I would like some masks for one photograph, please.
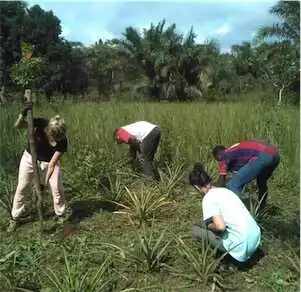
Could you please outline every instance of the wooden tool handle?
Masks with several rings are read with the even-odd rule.
[[[36,189],[37,195],[37,206],[40,222],[41,231],[43,231],[43,224],[42,203],[42,193],[40,180],[39,169],[38,170],[37,155],[35,145],[34,134],[33,130],[34,128],[33,121],[33,117],[32,110],[30,109],[27,114],[28,132],[28,136],[30,147],[31,154],[32,158],[32,163],[34,175],[34,181]],[[23,100],[27,103],[31,103],[31,90],[26,88],[24,96],[25,100]]]

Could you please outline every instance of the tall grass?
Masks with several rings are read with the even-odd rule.
[[[217,175],[217,165],[211,155],[212,147],[216,144],[231,145],[242,139],[260,139],[275,144],[281,151],[281,161],[269,183],[269,203],[277,204],[286,210],[286,219],[290,220],[294,215],[299,202],[299,109],[290,106],[276,107],[266,104],[247,102],[205,104],[201,103],[180,104],[176,103],[117,103],[96,104],[67,104],[39,105],[34,108],[34,115],[49,117],[59,113],[66,121],[68,126],[69,146],[68,152],[62,158],[63,185],[67,187],[66,196],[68,201],[94,199],[114,201],[122,207],[121,212],[142,223],[152,221],[159,225],[161,231],[163,226],[182,233],[193,217],[198,215],[193,213],[195,201],[188,201],[184,195],[187,182],[187,169],[197,161],[203,162],[214,179]],[[157,186],[137,187],[135,172],[121,165],[128,150],[125,145],[116,145],[113,140],[113,132],[115,128],[139,120],[146,120],[159,125],[162,132],[162,137],[156,158],[162,180]],[[107,242],[106,236],[117,236],[120,241],[115,248],[125,252],[125,256],[132,259],[136,266],[142,266],[145,271],[156,271],[164,264],[168,250],[172,248],[165,236],[154,236],[150,233],[137,233],[135,237],[135,249],[123,250],[132,231],[122,222],[122,216],[107,216],[101,213],[91,230],[100,230],[94,234],[85,231],[90,237],[99,236],[99,242]],[[19,163],[26,141],[26,131],[12,128],[20,108],[18,104],[0,108],[0,173],[1,189],[0,194],[1,214],[10,211],[12,196],[15,190]],[[64,258],[62,274],[54,269],[55,265],[46,266],[50,269],[48,275],[43,274],[43,288],[47,277],[47,284],[56,291],[63,290],[67,291],[94,285],[96,279],[100,288],[110,277],[106,274],[107,267],[101,265],[88,272],[76,257],[72,256],[76,251],[70,251]],[[224,280],[220,277],[216,266],[220,262],[213,258],[207,246],[203,250],[205,254],[189,247],[185,242],[177,240],[176,255],[185,259],[185,266],[189,268],[194,282],[216,285]],[[258,204],[254,201],[252,212],[261,221],[266,214],[259,212]],[[163,211],[170,214],[168,222],[153,221]],[[179,205],[171,210],[166,203],[172,199]],[[25,271],[31,263],[36,270],[36,263],[26,258]],[[292,265],[293,275],[297,274],[297,265]],[[18,278],[18,283],[22,284],[22,275],[15,273]],[[298,257],[291,256],[290,262],[296,263]],[[184,223],[175,227],[175,222]],[[50,256],[56,253],[49,249]],[[2,233],[4,240],[9,240]],[[14,240],[15,245],[21,244]],[[207,260],[204,264],[204,255]]]
[[[13,203],[13,197],[15,189],[15,181],[11,176],[3,175],[1,176],[0,187],[0,208],[1,208],[5,211],[7,216],[11,216],[12,205]]]
[[[298,171],[299,158],[298,127],[298,109],[288,106],[272,108],[268,105],[250,103],[206,104],[180,104],[132,103],[107,103],[105,104],[75,104],[61,105],[49,108],[48,106],[38,108],[33,112],[37,115],[50,116],[59,113],[64,117],[68,125],[68,132],[70,139],[70,148],[65,160],[69,168],[76,162],[79,154],[86,148],[86,155],[90,154],[92,161],[108,165],[119,160],[124,152],[124,147],[114,144],[112,133],[116,127],[138,120],[146,120],[158,124],[162,130],[162,138],[158,154],[159,166],[165,168],[165,162],[178,165],[182,163],[186,165],[198,160],[202,160],[213,168],[211,156],[212,145],[219,144],[229,145],[243,139],[264,139],[278,146],[285,158],[285,162],[290,170]],[[12,162],[16,163],[16,156],[22,152],[22,147],[25,143],[26,132],[11,128],[20,108],[14,105],[5,109],[1,108],[1,136],[0,149],[1,157],[5,167],[12,166]]]
[[[112,291],[110,285],[111,283],[109,278],[108,280],[108,271],[110,263],[110,259],[106,258],[100,266],[94,271],[90,267],[83,266],[82,259],[83,255],[80,249],[75,261],[71,261],[68,257],[67,252],[63,248],[65,270],[62,274],[62,272],[58,273],[50,268],[41,269],[45,276],[49,281],[49,286],[54,290],[60,292],[70,292],[93,291]]]

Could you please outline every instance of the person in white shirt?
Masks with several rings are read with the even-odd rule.
[[[159,145],[161,134],[160,128],[158,126],[146,121],[139,121],[120,127],[114,131],[114,138],[118,144],[125,143],[129,145],[129,152],[130,162],[136,161],[138,160],[141,165],[144,175],[153,179],[158,180],[161,178],[156,167],[153,162],[155,154]]]
[[[204,196],[202,203],[203,215],[203,219],[206,226],[206,229],[194,224],[192,230],[192,234],[194,241],[203,238],[208,238],[211,245],[212,245],[222,252],[228,252],[232,258],[241,263],[248,261],[258,248],[261,240],[261,233],[260,228],[245,206],[237,195],[229,189],[221,187],[214,187],[211,183],[211,179],[204,169],[202,164],[197,163],[189,175],[189,183],[193,186]]]

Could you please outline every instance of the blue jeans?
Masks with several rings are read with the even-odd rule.
[[[242,190],[245,185],[251,181],[256,178],[259,193],[258,196],[259,200],[263,200],[264,205],[268,194],[267,181],[270,177],[278,165],[280,161],[280,156],[275,154],[275,156],[262,153],[254,160],[249,161],[247,164],[240,168],[238,172],[234,174],[232,178],[228,181],[227,186],[229,189],[238,195],[241,195]]]

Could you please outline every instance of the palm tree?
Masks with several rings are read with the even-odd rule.
[[[299,46],[300,38],[300,1],[280,1],[270,9],[270,13],[280,18],[282,22],[275,23],[271,26],[262,27],[258,32],[256,37],[256,41],[264,40],[270,37],[276,37],[282,40],[288,40],[293,44]]]
[[[255,51],[250,42],[244,42],[240,45],[233,45],[231,48],[231,54],[233,58],[233,66],[238,77],[239,85],[239,91],[248,88],[255,83],[255,80],[258,76],[259,63],[255,55]]]
[[[193,95],[198,96],[200,92],[198,91],[199,75],[201,71],[202,57],[200,47],[195,44],[195,35],[192,28],[185,38],[182,34],[177,32],[175,23],[165,29],[165,19],[156,25],[152,24],[149,29],[144,29],[141,36],[137,30],[131,27],[127,28],[122,43],[136,62],[143,70],[148,79],[150,95],[157,99],[169,99],[184,100]]]
[[[262,64],[264,75],[269,77],[266,79],[270,80],[274,87],[278,88],[278,104],[281,104],[283,91],[290,88],[298,88],[300,83],[300,77],[299,73],[300,63],[300,1],[280,1],[270,9],[270,13],[280,18],[280,22],[275,23],[271,26],[263,27],[259,30],[255,38],[255,43],[258,43],[272,37],[278,38],[278,42],[264,47],[264,60]]]

